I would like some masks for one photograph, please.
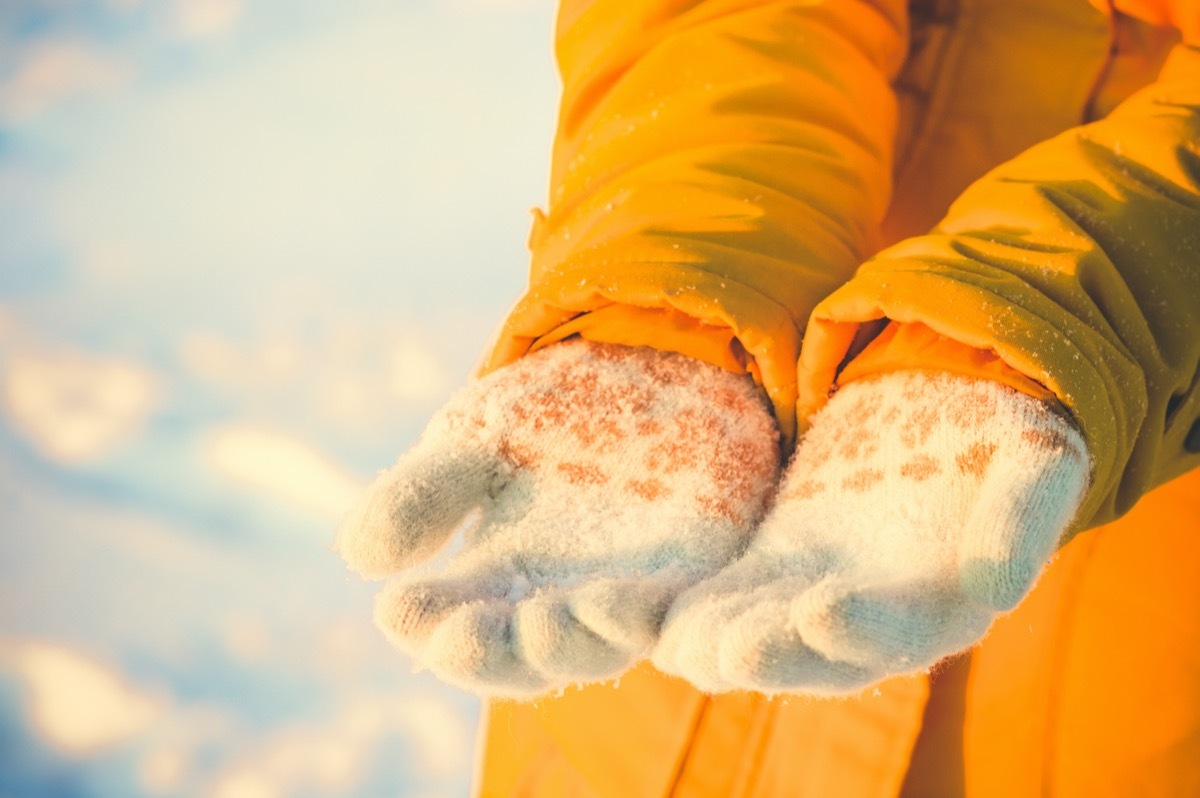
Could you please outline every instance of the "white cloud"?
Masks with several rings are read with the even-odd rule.
[[[298,788],[316,786],[329,790],[348,791],[361,781],[386,736],[399,733],[410,745],[412,763],[424,779],[446,779],[459,775],[472,747],[472,732],[463,719],[443,703],[419,696],[396,696],[360,695],[347,701],[342,711],[327,724],[298,725],[278,730],[248,752],[220,776],[213,792],[214,798],[267,798],[295,793]]]
[[[187,777],[189,765],[188,757],[183,751],[163,747],[156,749],[142,759],[138,768],[138,781],[147,792],[154,794],[165,794],[179,791]]]
[[[192,37],[205,37],[223,33],[231,29],[241,16],[243,11],[242,3],[238,0],[180,0],[177,7],[178,20],[183,33]]]
[[[397,654],[369,622],[365,601],[361,606],[361,614],[343,616],[329,622],[314,630],[313,644],[309,647],[315,652],[309,661],[320,677],[334,683],[352,683],[361,673],[362,663],[386,661],[391,663]]]
[[[239,613],[226,619],[223,630],[226,648],[237,661],[245,665],[263,662],[271,651],[272,642],[270,633],[265,623],[260,619],[244,613]]]
[[[393,322],[359,323],[346,322],[304,329],[302,321],[286,320],[264,320],[265,331],[240,342],[216,331],[193,331],[182,338],[177,353],[184,371],[219,390],[266,407],[273,403],[337,424],[342,431],[351,428],[383,430],[412,413],[422,414],[445,398],[451,389],[450,369],[443,364],[451,347],[443,339],[436,350],[425,341],[438,335],[417,333],[410,326]]]
[[[243,341],[235,344],[232,340],[211,332],[193,332],[183,337],[179,349],[180,360],[189,372],[211,383],[241,387],[258,386],[295,377],[299,374],[302,365],[308,370],[312,370],[311,353],[302,353],[294,339],[277,334],[258,341]]]
[[[145,732],[161,718],[166,710],[166,700],[129,685],[117,671],[65,646],[33,641],[13,641],[0,645],[0,664],[24,682],[29,690],[27,714],[30,725],[49,743],[69,754],[84,755],[126,741]]]
[[[206,452],[211,463],[221,472],[250,486],[333,518],[340,517],[361,492],[363,485],[303,442],[282,434],[250,426],[231,425],[215,430],[208,438]]]
[[[274,798],[283,794],[274,782],[263,775],[250,770],[239,770],[227,774],[218,781],[212,793],[213,798]]]
[[[444,703],[424,696],[409,696],[397,702],[390,711],[405,724],[417,750],[417,758],[432,775],[444,778],[453,775],[462,764],[465,752],[471,745],[472,731],[464,722],[463,718]]]
[[[138,275],[153,267],[145,253],[141,252],[137,244],[128,240],[102,239],[95,242],[91,242],[78,253],[78,265],[95,283],[134,285]]]
[[[43,353],[17,352],[8,357],[0,382],[4,410],[12,426],[44,456],[60,463],[73,464],[98,458],[129,436],[151,411],[156,401],[157,381],[146,368],[130,360],[72,352]]]
[[[57,103],[82,95],[107,94],[127,84],[130,76],[128,68],[117,60],[93,51],[80,43],[52,41],[31,48],[22,63],[10,79],[0,85],[0,122],[14,124],[28,121]]]
[[[277,731],[251,753],[219,776],[212,792],[215,798],[270,798],[288,794],[299,787],[318,785],[326,789],[348,790],[363,776],[367,761],[365,744],[380,731],[380,726],[372,723],[369,728],[357,727],[344,716],[328,726],[297,726]]]
[[[136,768],[136,778],[144,793],[154,795],[197,794],[197,785],[204,777],[213,755],[228,746],[230,740],[236,740],[240,732],[237,721],[228,708],[209,705],[179,706],[156,727],[147,740]]]
[[[187,370],[201,378],[211,382],[226,383],[233,381],[241,381],[248,367],[243,361],[242,351],[230,341],[216,334],[205,332],[187,334],[181,341],[179,354],[183,364]]]
[[[447,378],[440,364],[426,348],[413,338],[406,338],[399,341],[393,348],[391,360],[391,391],[397,397],[403,400],[417,402],[440,398],[447,389]]]

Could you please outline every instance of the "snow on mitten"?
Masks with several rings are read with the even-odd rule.
[[[379,478],[340,529],[335,546],[351,567],[369,578],[389,575],[430,558],[472,511],[479,510],[464,543],[440,575],[408,575],[390,584],[376,600],[376,621],[390,641],[447,681],[487,695],[532,696],[573,683],[610,678],[649,655],[667,608],[678,593],[721,569],[741,553],[777,482],[780,466],[776,424],[751,379],[677,354],[573,340],[540,350],[463,389],[434,417],[416,446]]]
[[[1031,588],[1082,501],[1089,475],[1089,459],[1080,433],[1045,403],[998,383],[937,372],[908,371],[888,374],[844,386],[815,418],[790,464],[774,507],[743,558],[680,596],[671,610],[653,658],[659,669],[684,677],[708,692],[740,688],[765,692],[846,693],[891,675],[919,670],[980,640],[996,615],[1013,608]]]

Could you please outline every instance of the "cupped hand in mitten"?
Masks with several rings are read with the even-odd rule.
[[[393,643],[443,679],[481,693],[527,697],[570,684],[613,677],[650,653],[667,608],[680,592],[721,569],[742,552],[775,487],[780,467],[776,426],[752,379],[676,354],[573,340],[542,349],[468,386],[434,417],[415,448],[379,477],[339,530],[335,547],[353,569],[370,578],[397,574],[430,558],[468,518],[465,542],[439,574],[407,572],[387,586],[376,601],[376,622]]]
[[[776,503],[742,559],[681,595],[671,610],[653,658],[658,668],[684,677],[706,691],[749,689],[765,692],[847,693],[892,675],[920,670],[979,641],[997,615],[1013,608],[1031,588],[1083,500],[1090,464],[1080,433],[1046,403],[998,383],[949,374],[913,371],[892,373],[844,386],[815,418],[787,470]]]

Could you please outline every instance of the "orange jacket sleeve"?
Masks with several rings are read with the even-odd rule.
[[[820,304],[811,318],[800,364],[800,411],[802,418],[821,406],[854,339],[884,320],[922,323],[945,337],[991,352],[1052,391],[1080,424],[1094,459],[1093,482],[1077,525],[1085,529],[1122,515],[1148,490],[1200,464],[1200,48],[1181,44],[1173,51],[1157,82],[1130,97],[1105,119],[1072,130],[1036,146],[980,179],[961,195],[932,233],[903,241],[864,263],[853,279]]]
[[[553,156],[549,206],[534,224],[529,288],[507,320],[484,368],[497,368],[534,347],[577,332],[599,340],[673,348],[755,374],[771,397],[786,437],[794,431],[795,366],[804,322],[819,300],[850,277],[858,263],[879,245],[878,227],[889,201],[896,102],[889,81],[903,61],[906,38],[903,0],[808,0],[804,2],[753,2],[749,0],[567,0],[559,11],[556,53],[564,85]]]

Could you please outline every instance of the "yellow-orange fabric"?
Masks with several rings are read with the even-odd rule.
[[[1094,478],[1076,529],[1031,595],[943,677],[903,676],[843,702],[737,694],[712,698],[643,667],[612,686],[591,687],[537,703],[490,705],[478,786],[483,795],[711,796],[1200,794],[1200,438],[1200,0],[794,0],[566,0],[559,11],[557,49],[564,87],[547,210],[535,221],[530,282],[484,364],[488,370],[569,335],[673,349],[754,375],[772,401],[784,435],[795,436],[837,383],[898,366],[976,372],[1054,397],[1082,428],[1094,459]]]
[[[493,369],[525,353],[537,340],[578,316],[614,305],[677,311],[712,326],[729,329],[754,361],[786,436],[795,433],[796,367],[804,321],[818,302],[851,276],[856,266],[882,243],[878,226],[888,207],[897,100],[888,82],[904,61],[904,4],[900,0],[816,2],[573,0],[559,8],[557,54],[565,88],[553,155],[548,213],[537,217],[530,241],[533,254],[529,288],[506,323],[485,367]],[[624,323],[613,317],[614,324],[591,330],[597,340],[627,335]]]
[[[617,687],[602,684],[529,704],[494,702],[489,707],[478,788],[483,796],[693,796],[709,798],[771,798],[786,796],[890,796],[903,795],[988,798],[1200,795],[1200,534],[1200,472],[1194,471],[1152,492],[1121,520],[1078,536],[1062,550],[1025,602],[998,623],[969,658],[956,747],[930,749],[924,757],[912,757],[929,691],[925,677],[897,678],[849,699],[773,698],[744,693],[707,697],[645,667],[623,677]],[[924,764],[920,773],[908,773],[910,757]]]
[[[800,414],[804,418],[820,407],[863,323],[882,319],[923,323],[946,337],[997,353],[1005,362],[1050,389],[1072,413],[1082,429],[1094,462],[1093,482],[1079,522],[1083,528],[1118,517],[1151,488],[1200,464],[1200,455],[1182,446],[1190,425],[1172,421],[1194,417],[1200,409],[1196,377],[1200,353],[1200,143],[1200,48],[1176,48],[1157,83],[1133,95],[1103,120],[1063,133],[1001,165],[965,190],[930,234],[908,238],[876,255],[813,311],[800,364]]]
[[[920,322],[905,323],[891,322],[878,335],[839,372],[837,379],[838,386],[871,376],[895,371],[921,369],[948,372],[999,382],[1027,394],[1046,401],[1054,402],[1057,398],[1048,389],[1009,366],[993,352],[975,348],[939,334]]]

